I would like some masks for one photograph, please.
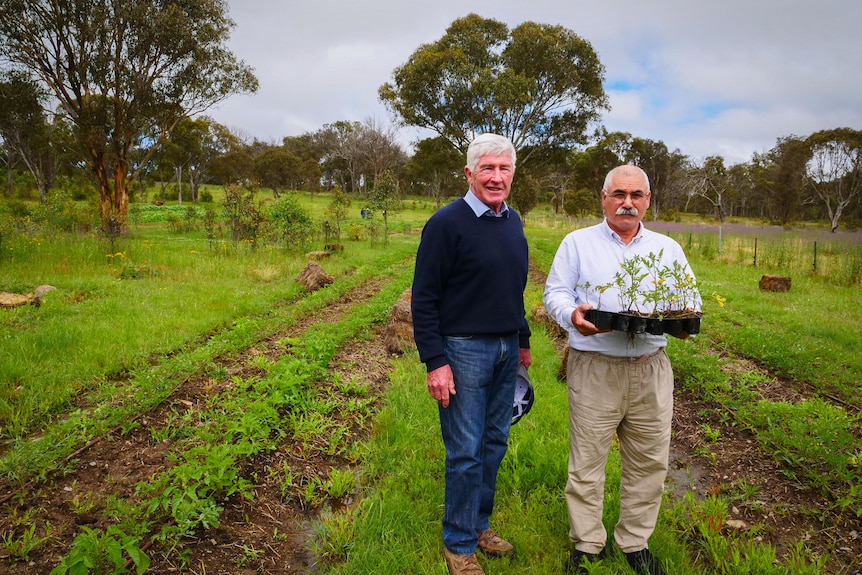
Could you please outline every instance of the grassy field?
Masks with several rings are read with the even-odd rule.
[[[426,396],[423,368],[414,351],[392,360],[385,393],[373,408],[359,368],[352,376],[336,371],[331,363],[338,349],[367,347],[410,278],[419,229],[435,206],[417,198],[391,217],[388,245],[349,237],[366,226],[355,203],[343,228],[344,252],[321,262],[334,284],[310,295],[295,279],[307,258],[272,246],[251,247],[209,239],[201,228],[175,232],[165,215],[178,207],[138,209],[129,235],[112,244],[98,238],[44,234],[4,236],[0,256],[0,290],[28,292],[45,283],[54,286],[42,306],[0,310],[0,471],[3,477],[0,567],[11,573],[35,573],[48,564],[66,573],[89,557],[107,573],[136,566],[179,566],[194,573],[213,572],[196,563],[199,542],[229,525],[229,501],[251,499],[249,515],[259,513],[265,484],[276,484],[283,505],[318,511],[313,547],[320,573],[446,573],[439,551],[443,456],[433,403]],[[669,343],[680,399],[702,402],[700,458],[708,462],[736,429],[746,431],[752,453],[773,463],[781,477],[799,490],[799,504],[792,509],[760,501],[764,517],[802,518],[818,528],[789,541],[770,532],[767,519],[736,531],[726,527],[734,509],[760,499],[756,480],[706,494],[670,489],[651,547],[668,562],[668,573],[856,573],[862,508],[862,428],[859,417],[862,327],[859,236],[829,237],[810,232],[730,225],[720,233],[697,225],[659,227],[685,246],[706,304],[702,332],[695,340]],[[494,574],[561,572],[569,548],[563,491],[567,450],[565,385],[557,380],[558,346],[542,326],[535,326],[533,380],[539,395],[533,413],[515,427],[501,476],[495,526],[519,547],[518,557],[485,565]],[[68,525],[48,525],[48,511],[33,502],[76,477],[80,448],[107,434],[130,443],[140,432],[166,459],[122,495],[77,494]],[[562,235],[578,224],[539,208],[526,218],[534,268],[546,272]],[[295,450],[297,443],[332,457],[322,478],[289,466],[287,460],[262,466],[259,460]],[[274,573],[265,548],[285,543],[270,527],[265,543],[236,545],[231,565]],[[619,460],[614,452],[609,465],[605,519],[610,531],[615,520]],[[786,293],[761,293],[757,281],[766,272],[793,276],[792,290]],[[196,399],[177,399],[176,390],[199,379],[210,395],[198,412]],[[628,573],[620,556],[615,553],[594,568],[594,573]],[[330,198],[323,194],[299,199],[318,220]],[[343,423],[361,416],[373,432],[365,437]],[[541,284],[529,284],[528,309],[541,304]],[[242,359],[251,374],[221,366],[226,358]],[[338,303],[341,316],[325,322],[317,316]],[[332,385],[339,399],[314,397],[313,391]],[[81,507],[101,519],[81,525]],[[123,551],[120,567],[111,557],[112,544]],[[165,424],[143,423],[165,410]],[[272,355],[252,353],[274,340]],[[337,508],[326,504],[332,497],[350,502]]]

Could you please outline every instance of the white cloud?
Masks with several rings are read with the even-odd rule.
[[[603,118],[607,128],[657,140],[694,157],[723,154],[729,163],[749,160],[752,153],[768,150],[781,137],[837,127],[862,128],[862,60],[857,23],[862,15],[862,2],[842,0],[727,0],[720,2],[661,0],[652,3],[624,0],[609,5],[586,0],[541,0],[503,5],[499,2],[438,0],[427,4],[388,0],[320,0],[300,3],[259,0],[229,0],[231,15],[237,24],[229,47],[255,69],[262,88],[255,96],[232,98],[211,113],[218,121],[268,142],[318,129],[328,122],[388,118],[385,107],[378,101],[377,91],[421,44],[438,40],[452,21],[471,12],[506,22],[511,28],[525,21],[563,25],[592,43],[606,69],[606,85],[614,109]]]

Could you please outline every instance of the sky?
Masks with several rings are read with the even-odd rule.
[[[282,138],[315,131],[336,121],[393,123],[391,115],[378,98],[378,90],[419,46],[439,40],[454,20],[472,13],[506,23],[511,29],[526,21],[564,26],[591,44],[605,68],[605,88],[612,108],[600,120],[607,129],[661,142],[697,160],[713,155],[722,155],[727,165],[750,161],[753,154],[770,151],[780,137],[809,135],[820,130],[842,127],[862,130],[862,0],[617,0],[608,3],[595,0],[426,1],[394,0],[227,0],[230,16],[236,24],[227,47],[254,70],[261,86],[255,95],[234,95],[206,113],[247,138],[280,144]],[[402,127],[398,137],[408,152],[410,142],[434,134]]]

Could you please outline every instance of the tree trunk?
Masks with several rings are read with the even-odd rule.
[[[127,166],[125,162],[114,160],[114,176],[113,207],[116,218],[117,230],[118,233],[126,230],[129,200],[129,191],[127,185]]]
[[[13,153],[11,149],[7,148],[7,182],[8,190],[11,197],[14,193],[14,175],[13,166],[14,162],[13,157]]]
[[[113,187],[109,175],[104,151],[95,147],[90,149],[91,163],[91,169],[94,175],[99,196],[100,215],[104,232],[109,235],[115,235],[125,231],[128,211],[128,191],[126,187],[126,172],[125,165],[120,161],[115,160],[113,167],[114,176]]]

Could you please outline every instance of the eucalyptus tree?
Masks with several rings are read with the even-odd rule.
[[[594,138],[596,147],[606,150],[609,158],[615,158],[612,162],[615,166],[630,163],[634,163],[632,158],[633,152],[632,148],[633,144],[633,138],[631,134],[627,132],[608,132],[603,126],[596,131]]]
[[[126,227],[130,183],[138,176],[130,158],[134,148],[143,146],[155,151],[182,117],[194,116],[233,94],[257,90],[257,81],[250,68],[225,48],[233,22],[228,16],[225,0],[1,0],[0,5],[0,59],[10,68],[29,72],[55,98],[75,127],[79,151],[90,167],[96,183],[103,227],[114,234]]]
[[[407,157],[397,140],[398,134],[394,126],[388,125],[374,118],[367,118],[359,130],[356,152],[367,167],[367,175],[373,183],[384,173],[389,172],[393,174],[397,173],[407,161]]]
[[[279,198],[281,191],[290,188],[295,188],[295,183],[302,178],[302,160],[283,146],[270,146],[254,159],[254,173],[261,185],[272,189],[275,198]]]
[[[14,168],[16,161],[14,151],[2,137],[0,134],[0,159],[6,167],[6,189],[7,193],[12,194],[14,191]]]
[[[667,206],[672,205],[672,181],[685,164],[687,158],[677,149],[671,152],[664,142],[635,137],[631,142],[627,161],[639,166],[646,172],[649,178],[651,190],[650,206],[652,213],[653,219],[657,219],[661,211]]]
[[[755,187],[754,174],[750,163],[741,162],[730,166],[727,170],[726,185],[727,183],[727,192],[725,195],[726,213],[730,216],[745,216],[747,207],[752,197]]]
[[[728,171],[721,156],[709,156],[699,163],[693,162],[687,177],[687,188],[690,201],[699,198],[706,201],[714,209],[719,222],[719,228],[718,249],[720,254],[722,249],[722,234],[726,213],[726,200],[731,191],[730,180]]]
[[[389,232],[388,221],[389,216],[399,212],[401,208],[401,195],[398,180],[395,174],[392,170],[385,170],[375,179],[367,195],[369,217],[374,218],[379,213],[383,218],[384,227],[383,231],[384,237],[384,244],[388,244],[388,236]]]
[[[523,165],[519,158],[509,202],[524,216],[540,202],[550,202],[556,213],[559,213],[565,201],[565,197],[576,183],[575,175],[572,169],[573,153],[572,148],[562,147],[548,147],[533,154],[529,163]],[[523,155],[530,154],[530,149],[522,149]]]
[[[476,134],[494,132],[509,137],[519,152],[518,165],[527,163],[531,155],[547,147],[568,147],[585,142],[588,128],[598,120],[600,111],[608,108],[608,100],[603,88],[604,68],[590,43],[564,27],[526,22],[510,30],[505,23],[471,14],[453,21],[440,40],[420,46],[404,64],[394,70],[392,81],[381,86],[378,92],[380,98],[403,124],[429,129],[449,141],[463,154]]]
[[[807,176],[807,164],[811,157],[811,149],[805,139],[792,136],[777,139],[776,145],[765,154],[754,154],[751,164],[751,171],[757,193],[764,197],[762,204],[770,218],[784,225],[799,217]]]
[[[313,195],[319,187],[323,172],[321,165],[321,161],[325,153],[323,143],[316,133],[309,132],[298,136],[289,136],[282,139],[283,147],[301,160],[301,180],[296,188],[303,187]]]
[[[595,144],[581,151],[573,152],[572,168],[578,188],[584,188],[593,190],[597,201],[607,174],[611,169],[620,164],[620,158],[610,149],[599,144]]]
[[[332,124],[326,124],[317,133],[318,140],[321,144],[323,152],[321,159],[324,178],[337,185],[346,193],[355,193],[362,185],[362,162],[358,152],[359,133],[361,129],[361,123],[357,122],[338,121]]]
[[[191,189],[192,202],[197,202],[201,185],[208,181],[212,175],[212,167],[214,159],[235,147],[238,143],[235,136],[224,126],[205,116],[194,118],[184,118],[179,121],[163,145],[159,155],[163,161],[168,162],[178,171],[185,170]]]
[[[513,184],[512,191],[507,201],[518,211],[525,221],[529,212],[539,204],[541,191],[546,183],[545,178],[529,173],[522,173],[517,180],[517,185]]]
[[[862,195],[862,131],[845,128],[840,128],[817,132],[808,137],[807,142],[811,150],[811,157],[806,166],[807,177],[812,196],[823,205],[830,220],[831,232],[836,232],[844,210]]]
[[[688,174],[687,186],[689,201],[699,198],[704,200],[714,209],[716,216],[720,223],[724,223],[726,213],[725,206],[725,200],[728,190],[728,171],[724,164],[724,159],[720,156],[708,156],[699,163],[693,162]],[[688,211],[688,204],[685,210]]]
[[[255,159],[245,147],[236,147],[213,159],[210,165],[210,171],[214,179],[221,183],[224,187],[235,186],[254,187],[254,169]]]
[[[464,179],[464,168],[465,160],[462,154],[452,146],[450,142],[438,136],[433,138],[425,138],[416,143],[414,153],[408,161],[405,170],[413,185],[426,190],[435,201],[437,208],[441,206],[446,197],[463,193],[466,189],[466,183]]]
[[[12,185],[12,168],[13,158],[20,158],[32,175],[36,183],[41,201],[45,201],[56,171],[57,155],[54,150],[51,139],[52,125],[47,121],[43,107],[45,92],[22,71],[9,71],[0,75],[0,134],[6,147],[10,192]]]
[[[397,142],[397,134],[393,128],[382,124],[374,119],[367,119],[364,123],[342,121],[327,125],[319,132],[320,141],[324,143],[325,152],[322,159],[325,171],[331,179],[338,181],[342,189],[355,193],[362,192],[363,197],[367,196],[369,187],[373,187],[376,179],[386,172],[397,172],[406,163],[406,155]]]

